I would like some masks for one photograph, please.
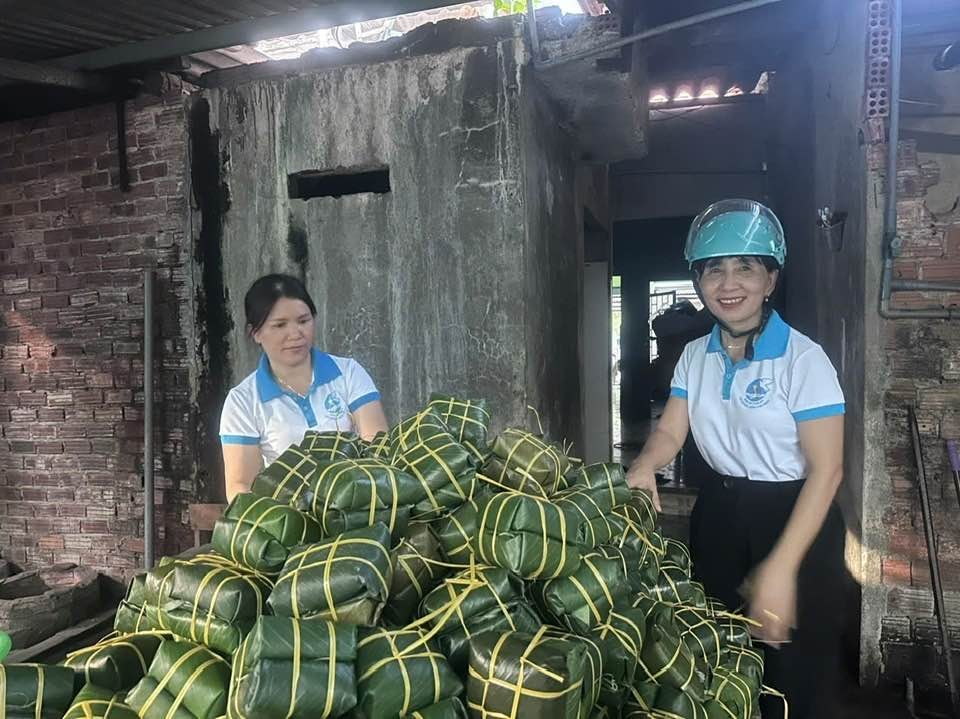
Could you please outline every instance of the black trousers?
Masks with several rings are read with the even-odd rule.
[[[787,695],[790,719],[829,719],[834,716],[835,682],[839,673],[840,635],[844,613],[844,523],[838,508],[833,504],[820,533],[803,561],[798,577],[797,626],[791,642],[775,648],[761,644],[765,657],[764,683]],[[734,611],[746,604],[739,591],[743,582],[754,567],[766,558],[784,529],[804,482],[761,482],[716,475],[701,486],[691,517],[690,544],[695,577],[704,584],[707,594],[721,600]],[[760,700],[763,719],[783,717],[783,701],[766,695]]]

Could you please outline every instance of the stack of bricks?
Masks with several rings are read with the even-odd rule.
[[[916,466],[906,412],[909,405],[916,407],[935,527],[939,537],[939,553],[948,615],[954,648],[960,647],[960,508],[955,494],[946,449],[947,439],[960,439],[960,322],[932,320],[884,321],[884,351],[887,373],[884,407],[886,426],[886,464],[892,487],[892,502],[882,510],[884,525],[890,530],[881,573],[888,594],[881,638],[885,677],[898,682],[907,676],[919,681],[943,682],[938,632],[918,491]],[[900,151],[898,234],[904,245],[894,268],[897,278],[960,282],[960,213],[934,217],[925,201],[928,191],[944,180],[960,184],[960,178],[941,178],[942,167],[935,161],[919,162],[914,142],[903,142]],[[894,293],[894,308],[960,306],[960,293]]]
[[[4,558],[29,568],[60,561],[75,561],[120,579],[142,564],[143,341],[144,267],[157,268],[156,494],[160,549],[172,552],[189,541],[184,505],[194,500],[195,433],[189,375],[192,281],[192,259],[188,237],[186,108],[181,86],[172,84],[161,97],[148,97],[126,104],[130,191],[119,189],[116,110],[112,103],[0,125],[0,549]]]

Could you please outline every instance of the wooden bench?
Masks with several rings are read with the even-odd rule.
[[[227,505],[223,504],[191,504],[189,507],[189,523],[194,532],[194,546],[197,547],[201,546],[201,532],[212,532],[218,519],[219,519]]]

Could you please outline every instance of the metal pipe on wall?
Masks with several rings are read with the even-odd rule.
[[[891,294],[897,291],[960,292],[960,283],[914,280],[893,280],[893,262],[899,251],[899,242],[897,234],[897,197],[898,150],[900,135],[901,103],[903,16],[903,0],[892,0],[892,27],[890,72],[891,76],[889,132],[888,143],[886,192],[883,234],[883,260],[881,280],[879,311],[880,316],[887,319],[938,319],[955,320],[960,319],[960,308],[890,309]]]
[[[764,6],[777,3],[784,0],[750,0],[743,2],[709,11],[651,28],[619,39],[577,52],[559,56],[550,60],[545,60],[537,65],[538,69],[547,69],[609,52],[631,44],[677,30],[751,10]]]
[[[527,0],[527,15],[534,66],[537,66],[541,58],[539,38],[535,10],[535,0]]]
[[[153,568],[155,555],[154,540],[155,535],[154,518],[155,509],[154,502],[153,391],[154,327],[154,271],[148,267],[144,272],[144,319],[143,338],[144,356],[143,360],[144,370],[144,446],[143,469],[144,497],[144,563],[147,570]]]

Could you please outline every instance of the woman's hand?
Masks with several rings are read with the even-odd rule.
[[[772,645],[790,641],[791,631],[796,625],[797,572],[789,566],[770,558],[758,565],[746,583],[746,593],[749,604],[749,616],[756,624],[751,631],[758,639]]]
[[[655,474],[653,470],[646,467],[639,461],[634,461],[629,470],[626,476],[627,483],[630,487],[637,488],[647,491],[651,495],[654,507],[660,513],[662,509],[659,498]]]

